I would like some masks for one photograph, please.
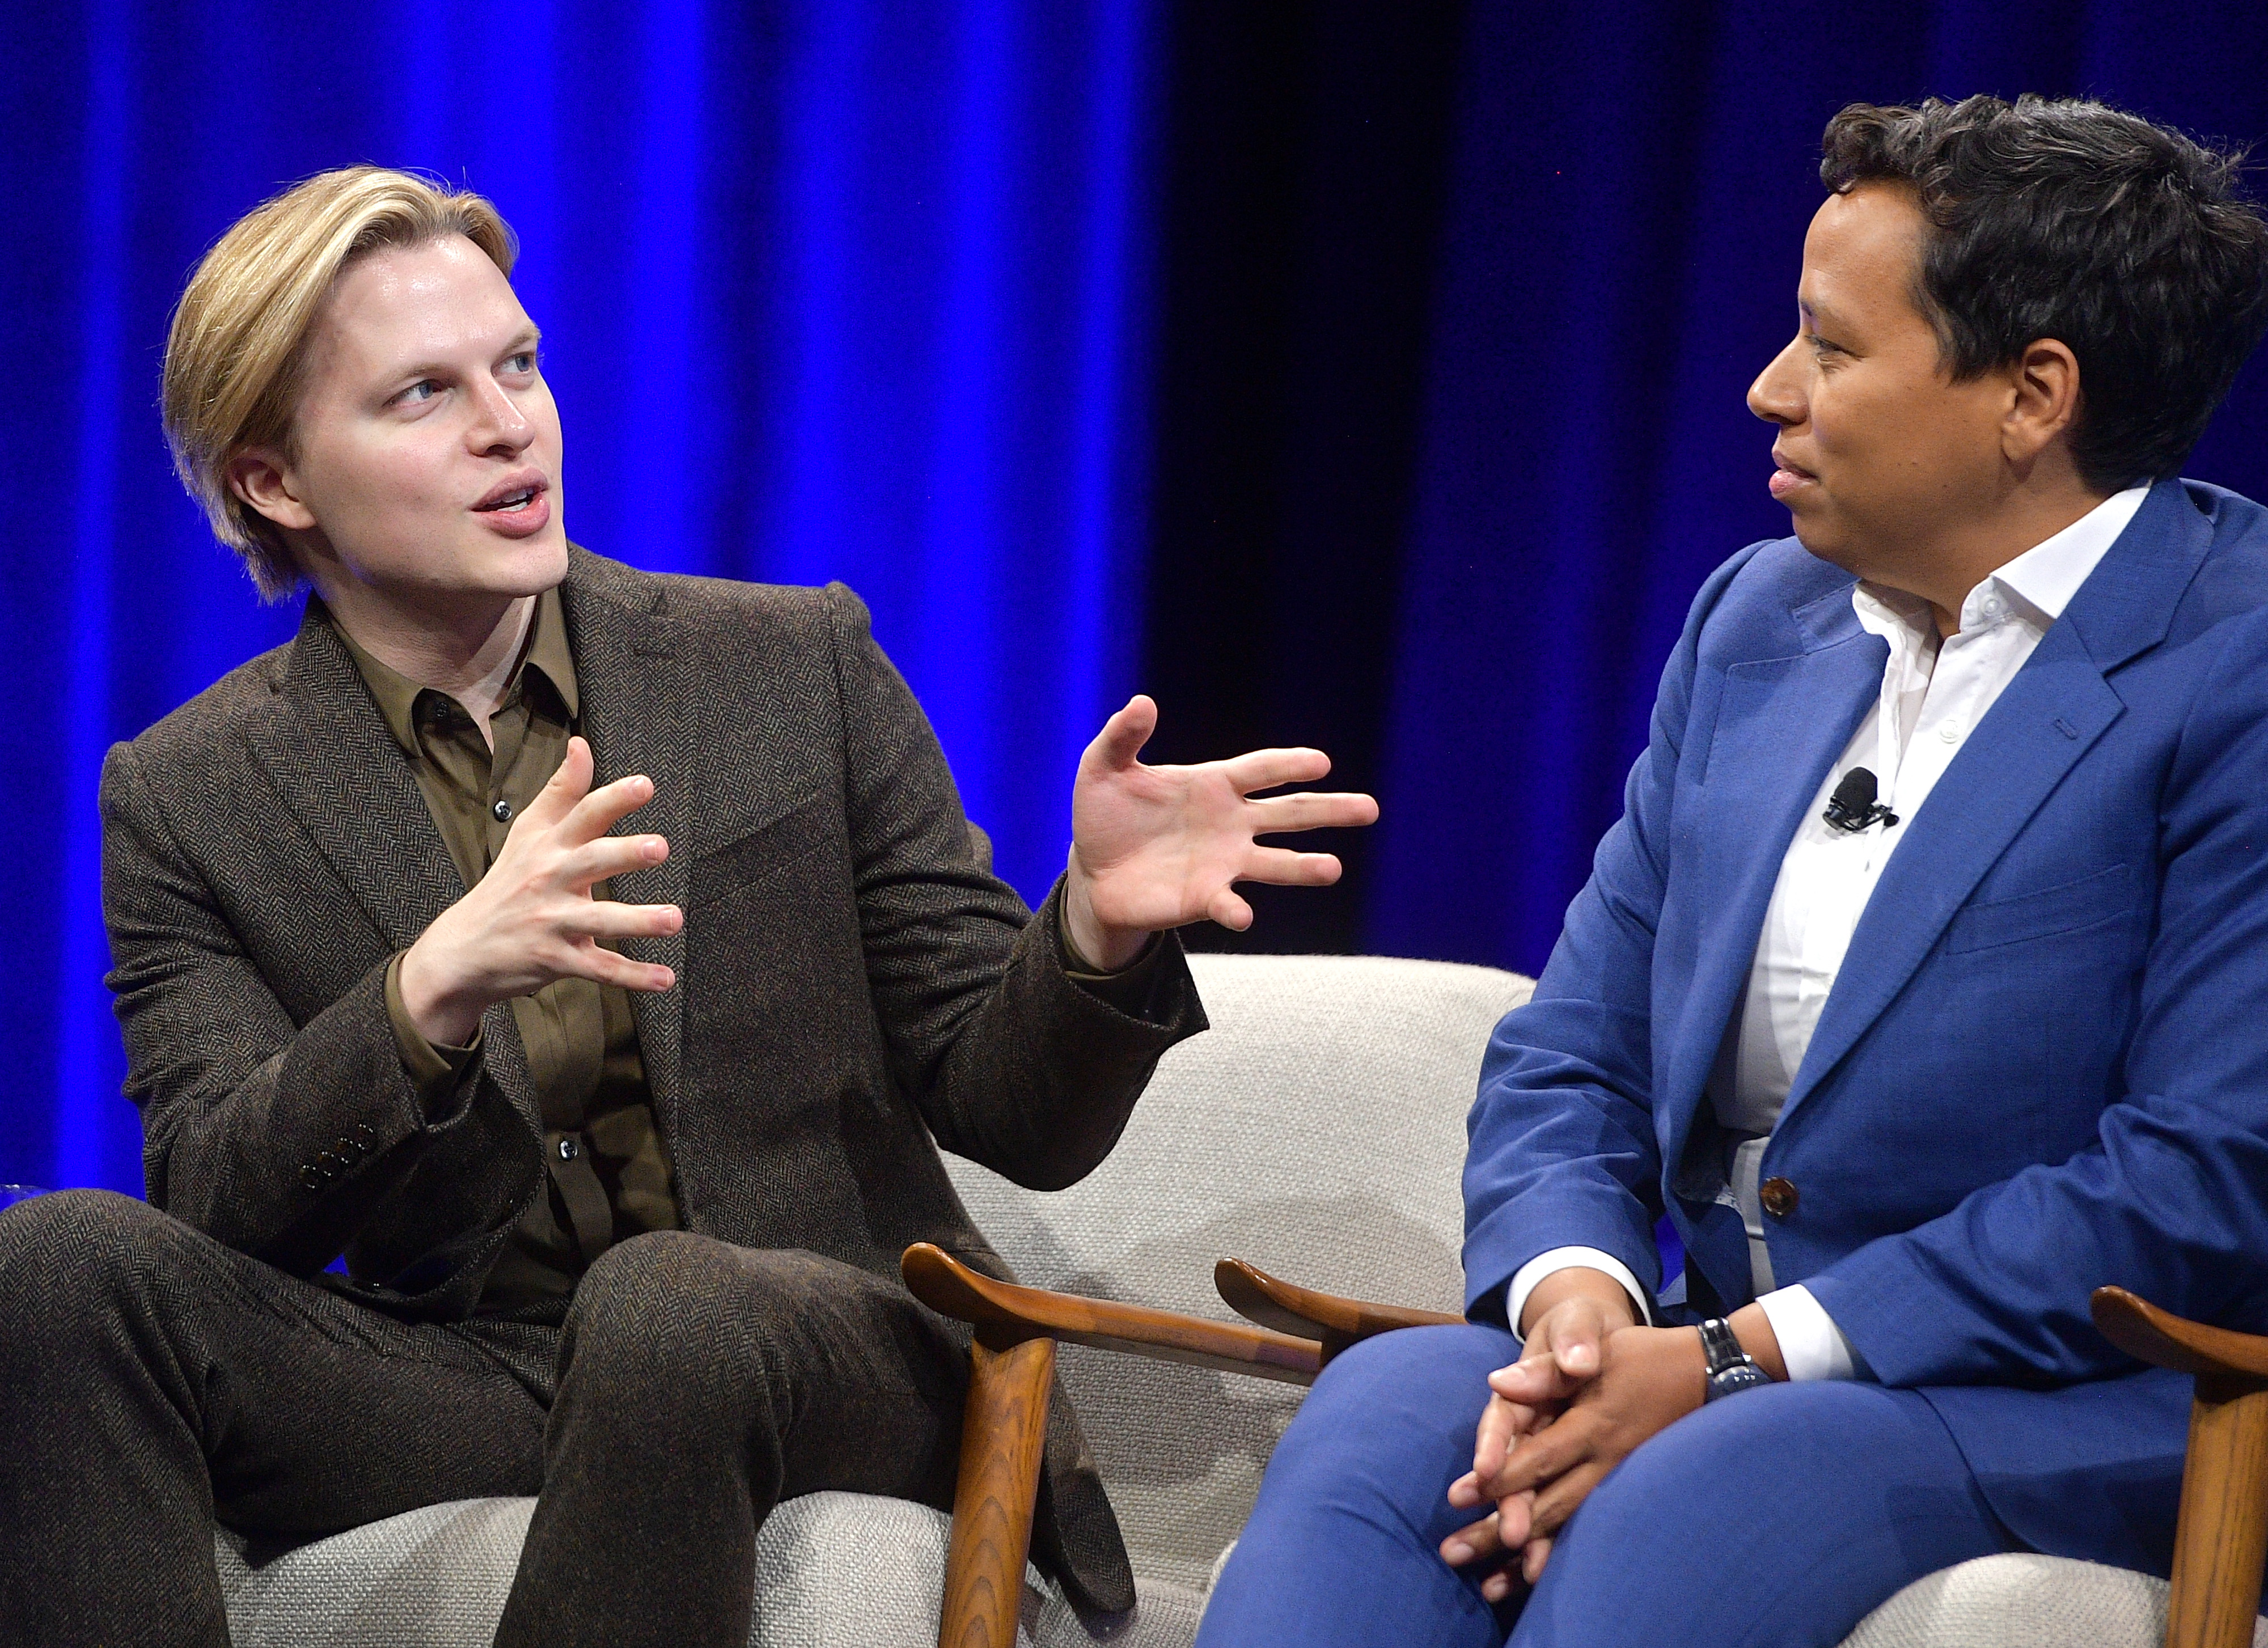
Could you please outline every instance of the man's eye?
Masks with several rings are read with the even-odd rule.
[[[523,351],[508,357],[505,363],[507,370],[519,373],[531,373],[535,370],[536,359],[534,351]]]
[[[430,400],[440,392],[440,386],[435,380],[426,379],[413,385],[404,391],[399,398],[405,402],[413,403]]]

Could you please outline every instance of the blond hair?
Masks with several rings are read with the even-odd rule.
[[[302,574],[275,526],[230,491],[226,467],[241,452],[263,445],[291,454],[292,422],[311,331],[320,305],[341,273],[357,257],[382,247],[413,247],[455,234],[468,239],[509,276],[518,253],[516,237],[488,199],[435,179],[370,165],[321,173],[264,202],[238,221],[208,252],[192,276],[172,317],[163,368],[162,418],[177,473],[221,541],[240,554],[263,599],[278,600],[297,586]]]

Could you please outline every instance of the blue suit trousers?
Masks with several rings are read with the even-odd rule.
[[[1904,1585],[1940,1568],[2020,1547],[1992,1512],[1947,1428],[1919,1394],[1857,1382],[1782,1384],[1740,1394],[1692,1413],[1645,1444],[1602,1482],[1562,1532],[1541,1581],[1527,1598],[1492,1610],[1472,1579],[1445,1565],[1436,1547],[1474,1517],[1447,1504],[1447,1484],[1470,1468],[1475,1424],[1486,1398],[1485,1374],[1518,1357],[1519,1344],[1502,1329],[1463,1325],[1393,1332],[1353,1347],[1328,1368],[1272,1457],[1254,1515],[1219,1580],[1198,1638],[1198,1648],[1300,1643],[1305,1648],[1379,1648],[1382,1644],[1534,1648],[1828,1648]]]

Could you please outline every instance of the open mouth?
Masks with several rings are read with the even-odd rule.
[[[481,512],[504,513],[523,511],[528,508],[542,495],[544,489],[541,484],[525,486],[475,505],[475,509]]]

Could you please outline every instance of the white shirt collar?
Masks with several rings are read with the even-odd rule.
[[[1988,625],[2003,614],[1995,608],[1995,593],[2006,592],[2036,612],[2042,629],[2052,624],[2139,510],[2150,489],[2146,483],[2114,494],[2065,528],[2008,562],[1980,581],[1965,598],[1961,615],[1963,631]],[[1918,597],[1861,582],[1852,591],[1853,606],[1866,629],[1884,635],[1891,624],[1930,630],[1927,604]]]

